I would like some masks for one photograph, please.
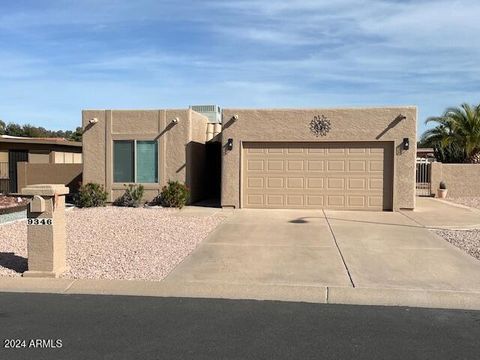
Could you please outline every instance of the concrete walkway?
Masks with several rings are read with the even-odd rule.
[[[434,198],[420,197],[416,197],[416,210],[403,210],[402,213],[409,218],[419,224],[429,228],[446,229],[465,229],[480,228],[480,210],[447,201]]]

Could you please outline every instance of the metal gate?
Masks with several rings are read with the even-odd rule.
[[[9,193],[17,193],[18,189],[17,188],[17,162],[28,162],[28,151],[24,150],[10,150],[9,153]]]
[[[432,196],[431,189],[431,163],[435,160],[428,158],[416,158],[416,196]]]

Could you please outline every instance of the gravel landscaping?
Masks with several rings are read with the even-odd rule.
[[[194,250],[197,245],[217,226],[227,217],[221,211],[208,216],[176,216],[178,210],[159,208],[130,208],[106,207],[104,208],[76,209],[66,212],[67,221],[68,271],[62,276],[67,278],[100,279],[132,279],[161,280],[179,263]],[[27,266],[26,235],[26,220],[13,223],[0,225],[0,276],[20,276]]]
[[[452,202],[455,203],[467,206],[474,208],[480,209],[480,197],[460,197],[458,198],[447,198],[447,200]]]
[[[435,231],[437,234],[449,242],[468,253],[470,255],[480,260],[480,229],[473,229],[471,230],[439,230]],[[480,197],[459,197],[457,198],[447,198],[448,201],[458,204],[474,208],[480,209]]]
[[[480,260],[480,229],[475,229],[473,230],[436,230],[435,233],[443,238],[447,241],[461,249],[477,259]]]
[[[9,208],[24,205],[29,201],[29,199],[20,197],[10,196],[0,195],[0,209]]]

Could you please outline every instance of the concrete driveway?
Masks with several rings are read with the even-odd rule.
[[[480,291],[480,262],[438,237],[417,221],[399,212],[363,212],[304,210],[249,210],[243,209],[234,211],[227,221],[221,225],[182,263],[166,278],[165,282],[243,285],[334,286],[339,287],[422,289],[437,290]]]

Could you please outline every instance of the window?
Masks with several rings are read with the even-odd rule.
[[[133,154],[134,150],[134,141],[114,141],[114,182],[135,182],[134,175],[134,158]]]
[[[114,182],[137,183],[158,183],[158,147],[156,141],[138,141],[122,140],[120,141],[114,141]]]
[[[136,168],[136,182],[143,183],[154,183],[158,182],[158,162],[157,141],[136,141],[136,159],[137,163]]]

